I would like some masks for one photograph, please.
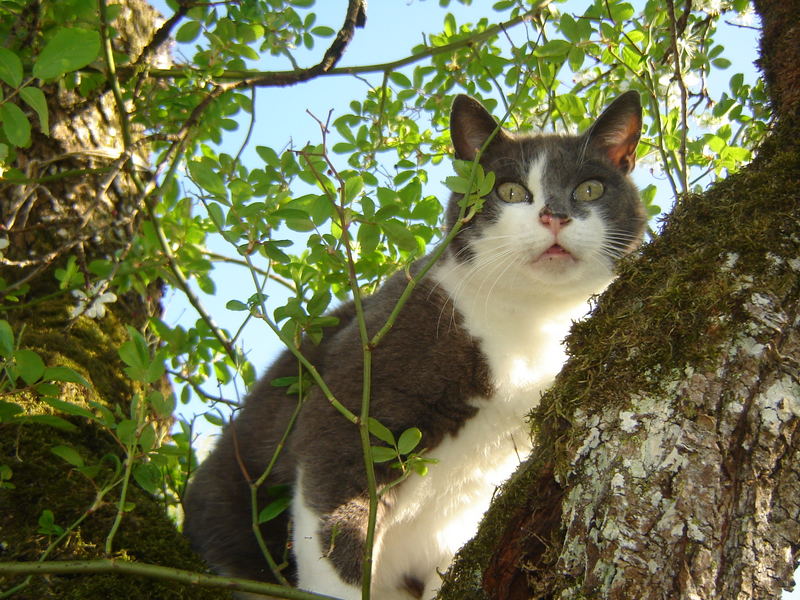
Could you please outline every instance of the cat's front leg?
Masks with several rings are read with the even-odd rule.
[[[310,506],[303,490],[302,473],[298,479],[292,506],[293,530],[293,552],[296,560],[299,588],[338,597],[344,600],[357,600],[361,598],[360,586],[363,550],[369,510],[366,498],[356,498],[344,504],[327,514],[319,514]]]

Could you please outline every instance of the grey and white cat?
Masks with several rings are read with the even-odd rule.
[[[380,497],[371,590],[376,600],[432,599],[456,550],[474,534],[497,486],[507,478],[532,446],[524,419],[565,361],[562,342],[572,321],[587,313],[587,299],[612,281],[616,261],[640,245],[646,220],[637,190],[629,179],[642,124],[639,95],[631,91],[618,97],[582,136],[513,134],[501,128],[480,157],[484,169],[496,173],[496,184],[481,211],[460,230],[439,262],[418,285],[393,328],[373,353],[371,414],[396,434],[418,426],[427,457],[437,459],[426,476],[412,476]],[[287,484],[294,490],[291,512],[261,526],[273,556],[282,557],[289,538],[292,553],[286,575],[301,588],[347,599],[360,598],[361,557],[368,514],[367,486],[357,428],[336,413],[317,388],[311,390],[276,464],[259,496],[259,510],[269,502],[267,487]],[[251,529],[251,501],[246,479],[261,475],[289,422],[297,400],[269,384],[273,379],[297,374],[296,360],[287,352],[268,370],[195,475],[185,499],[186,532],[195,548],[221,573],[270,581],[271,575]],[[322,375],[337,399],[357,414],[361,402],[362,350],[352,304],[334,311],[339,321],[318,346],[305,341],[302,350]],[[476,100],[462,95],[455,99],[451,115],[451,134],[457,158],[472,161],[497,124]],[[405,273],[397,273],[364,302],[369,333],[382,326],[407,282]],[[447,209],[448,228],[458,219],[460,196],[454,194]],[[398,471],[377,464],[379,485],[396,479]]]

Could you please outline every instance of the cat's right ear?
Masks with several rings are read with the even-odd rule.
[[[456,97],[452,106],[450,118],[450,126],[451,138],[454,146],[456,159],[470,161],[474,160],[478,151],[483,145],[487,139],[498,126],[497,122],[481,103],[469,96],[461,94]],[[495,138],[505,135],[502,128]]]
[[[636,148],[639,141],[642,127],[642,110],[639,92],[634,91],[628,91],[617,98],[607,107],[585,135],[588,135],[588,143],[598,148],[605,153],[614,165],[626,174],[630,173],[635,164],[636,154]]]

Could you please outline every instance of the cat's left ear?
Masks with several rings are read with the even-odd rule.
[[[498,128],[498,124],[492,116],[481,103],[469,96],[461,94],[455,97],[452,107],[450,118],[450,132],[455,151],[455,158],[468,161],[474,160],[479,150],[494,130]],[[493,140],[498,140],[506,135],[502,127]]]
[[[627,174],[632,170],[635,164],[636,148],[640,137],[642,125],[642,111],[639,93],[635,91],[628,91],[617,98],[604,111],[587,132],[588,143],[605,153],[615,166]]]

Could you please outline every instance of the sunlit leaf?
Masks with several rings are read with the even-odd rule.
[[[98,31],[76,28],[62,28],[50,39],[34,62],[33,69],[34,77],[47,80],[81,68],[87,65],[97,58],[100,50],[100,37]]]

